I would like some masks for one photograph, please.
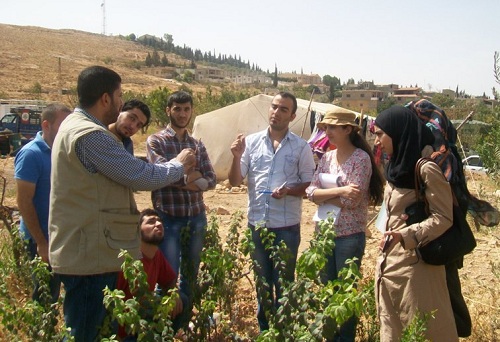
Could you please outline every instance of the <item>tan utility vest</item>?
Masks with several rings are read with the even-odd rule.
[[[140,243],[140,235],[138,225],[139,217],[132,192],[129,188],[114,181],[99,173],[90,173],[81,163],[75,152],[75,144],[78,138],[93,131],[99,130],[117,139],[114,135],[105,128],[96,124],[82,114],[75,112],[68,116],[61,124],[52,149],[52,164],[49,227],[49,256],[51,265],[56,273],[74,275],[89,275],[120,271],[122,260],[117,257],[121,249],[126,249],[135,257],[139,257]]]

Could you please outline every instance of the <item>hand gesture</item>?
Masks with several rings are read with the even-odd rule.
[[[359,201],[361,198],[361,191],[359,187],[359,185],[350,183],[346,186],[343,187],[343,192],[341,196],[342,197],[348,200],[355,202]]]
[[[183,164],[185,172],[187,175],[196,165],[196,159],[194,150],[190,148],[185,148],[187,149],[184,149],[178,154],[176,158],[173,158]]]
[[[245,143],[245,138],[243,134],[239,134],[237,137],[237,139],[232,143],[231,147],[231,151],[234,157],[237,158],[241,158],[246,146]]]

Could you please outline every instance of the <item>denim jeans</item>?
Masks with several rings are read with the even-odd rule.
[[[257,317],[260,330],[264,331],[269,329],[268,319],[266,317],[266,313],[273,313],[279,304],[278,301],[281,297],[282,291],[279,281],[279,277],[278,270],[274,268],[273,260],[271,259],[270,252],[265,249],[260,236],[260,231],[256,230],[254,226],[250,224],[248,226],[251,230],[252,234],[252,238],[255,248],[252,258],[259,264],[256,270],[257,276],[266,281],[266,287],[262,289],[257,288],[257,292],[258,308]],[[300,224],[284,229],[267,229],[276,235],[273,242],[273,246],[279,245],[280,241],[283,241],[289,250],[288,259],[283,262],[286,266],[282,279],[292,282],[294,279],[296,262],[300,240]],[[266,296],[270,300],[269,302],[274,304],[274,307],[268,307],[265,300]],[[261,290],[266,292],[261,293]]]
[[[360,267],[362,258],[363,257],[366,243],[365,233],[357,233],[351,235],[335,238],[335,246],[333,251],[333,255],[327,257],[327,263],[325,272],[322,277],[322,282],[325,283],[330,280],[336,280],[341,269],[345,267],[346,259],[359,258],[355,263]],[[345,342],[350,341],[354,342],[356,333],[357,317],[352,316],[338,329],[333,339],[327,339],[327,341]]]
[[[104,295],[103,290],[107,285],[111,290],[115,290],[118,273],[109,273],[94,275],[86,275],[82,276],[76,275],[59,275],[65,289],[66,294],[64,300],[63,309],[66,326],[71,328],[71,335],[75,337],[75,342],[93,342],[97,337],[101,326],[105,317],[106,311],[103,302]]]
[[[52,273],[52,269],[49,264],[48,268],[51,273],[49,281],[49,286],[51,299],[51,303],[57,303],[60,293],[61,281],[58,274]],[[37,243],[32,239],[30,238],[26,240],[27,244],[27,250],[31,261],[38,255],[37,250]],[[34,287],[32,295],[32,299],[35,301],[41,302],[40,294],[39,283],[34,274],[32,274],[32,278],[34,283]]]
[[[200,256],[203,246],[207,223],[205,211],[195,216],[183,217],[177,217],[169,215],[161,211],[158,211],[165,230],[164,239],[159,247],[175,272],[179,273],[180,281],[179,290],[187,299],[186,307],[183,309],[180,327],[182,327],[190,321],[193,304],[194,290],[197,283],[197,278],[200,261]]]

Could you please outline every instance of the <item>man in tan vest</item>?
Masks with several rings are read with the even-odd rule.
[[[83,70],[78,77],[77,89],[79,104],[61,125],[53,145],[49,224],[49,256],[54,272],[60,276],[65,288],[64,313],[65,321],[76,341],[94,341],[105,316],[103,304],[103,290],[106,286],[111,289],[115,287],[122,260],[117,257],[121,249],[127,249],[133,256],[139,257],[140,234],[137,224],[139,216],[132,193],[136,190],[151,190],[161,188],[182,178],[196,163],[194,151],[186,148],[174,159],[163,164],[149,164],[132,156],[115,135],[108,130],[108,125],[116,121],[123,104],[120,75],[110,69],[99,66],[92,66]]]

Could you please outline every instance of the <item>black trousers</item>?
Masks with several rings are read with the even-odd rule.
[[[467,337],[471,335],[472,324],[470,314],[461,291],[461,285],[458,270],[462,266],[463,258],[462,260],[445,265],[447,285],[449,294],[458,334],[459,337]]]

